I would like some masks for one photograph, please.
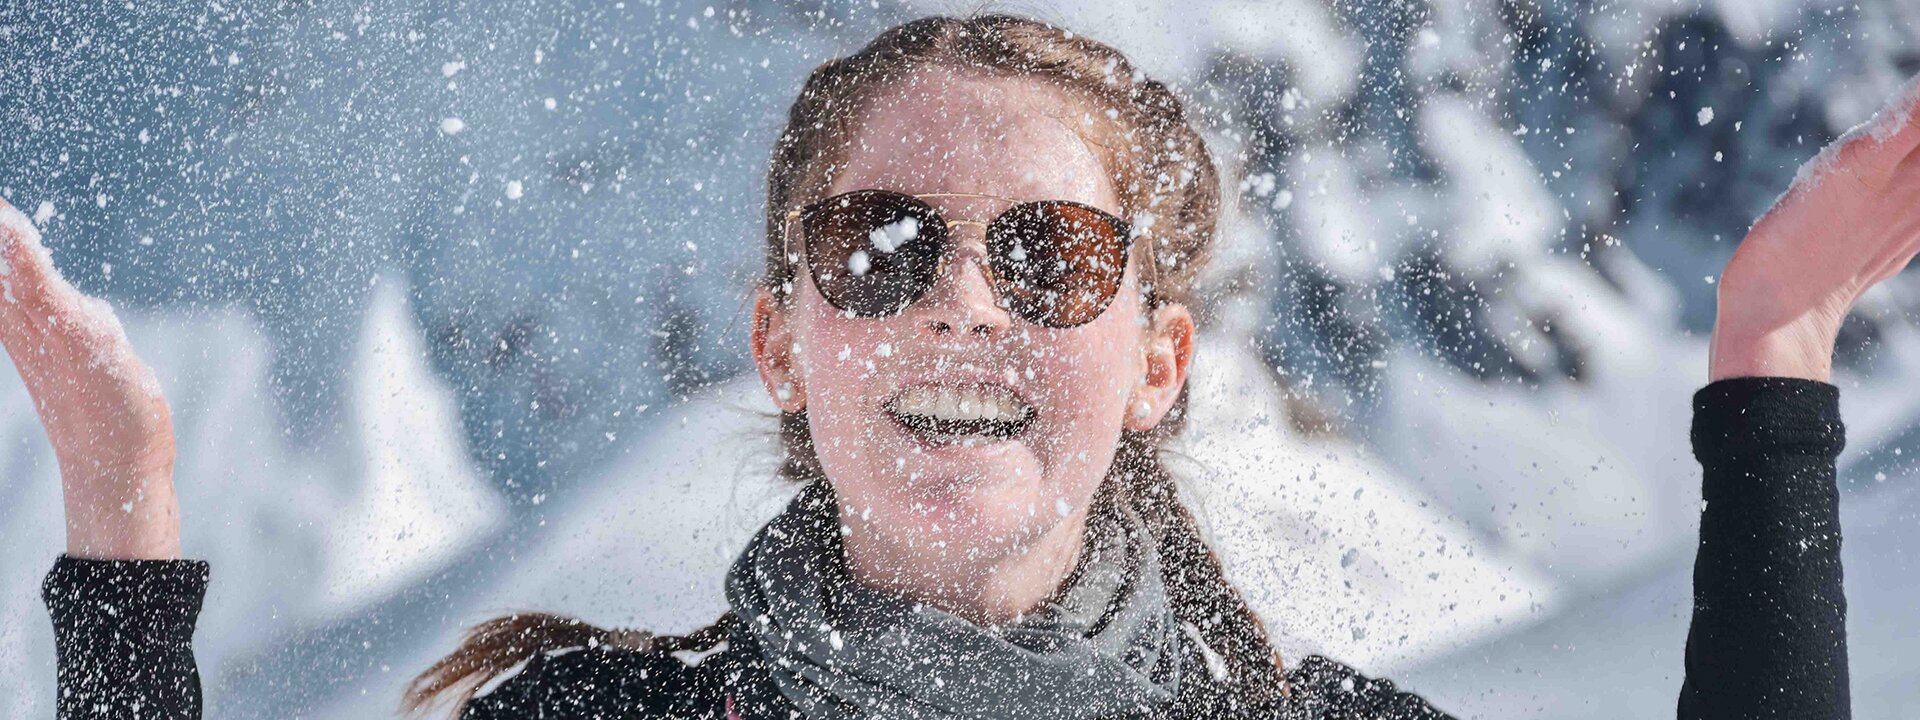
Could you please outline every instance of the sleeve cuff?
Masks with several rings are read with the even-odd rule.
[[[1780,453],[1837,456],[1844,446],[1844,427],[1840,418],[1837,386],[1823,381],[1785,377],[1734,377],[1712,382],[1693,394],[1694,412],[1690,435],[1694,453],[1702,462],[1757,453]]]
[[[158,640],[190,643],[209,580],[209,563],[199,560],[98,560],[78,558],[62,554],[43,582],[42,594],[56,628],[74,630],[106,625]]]

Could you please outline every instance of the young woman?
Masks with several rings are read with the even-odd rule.
[[[1420,698],[1318,656],[1283,663],[1181,504],[1156,447],[1180,428],[1195,334],[1187,297],[1213,239],[1220,209],[1219,175],[1178,99],[1107,45],[1029,19],[988,16],[924,19],[888,30],[856,54],[821,65],[808,79],[776,144],[768,181],[766,275],[755,300],[750,346],[781,416],[786,475],[803,487],[740,555],[727,576],[728,614],[686,638],[603,630],[556,616],[512,616],[479,625],[461,648],[419,676],[403,705],[416,710],[446,702],[463,718],[1445,717]],[[1920,245],[1920,130],[1908,118],[1911,93],[1870,128],[1840,139],[1752,229],[1722,277],[1708,384],[1695,395],[1694,449],[1705,470],[1702,535],[1680,717],[1845,718],[1848,704],[1834,465],[1843,437],[1828,363],[1840,321],[1859,294],[1904,267]],[[7,303],[0,304],[0,334],[36,401],[62,467],[69,540],[44,589],[58,635],[60,717],[199,717],[199,686],[189,642],[209,568],[179,554],[168,407],[105,304],[80,294],[59,277],[25,217],[4,207]]]

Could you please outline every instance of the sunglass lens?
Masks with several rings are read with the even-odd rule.
[[[863,190],[835,196],[812,206],[801,215],[811,275],[822,296],[836,307],[856,315],[872,317],[897,313],[924,294],[935,282],[946,226],[932,207],[914,197],[885,191]]]
[[[1115,297],[1124,274],[1127,244],[1123,225],[1106,213],[1075,204],[1062,202],[1032,202],[1016,206],[996,219],[988,231],[989,253],[993,269],[1009,308],[1035,324],[1061,328],[1078,326],[1096,318]]]

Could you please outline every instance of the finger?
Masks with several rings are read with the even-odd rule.
[[[4,344],[17,370],[37,404],[44,405],[50,392],[59,391],[49,380],[58,368],[71,367],[72,358],[65,338],[58,336],[59,319],[44,278],[46,271],[39,267],[43,252],[38,252],[38,231],[26,217],[11,205],[0,205],[0,344]]]
[[[98,368],[115,375],[129,349],[122,325],[108,302],[79,292],[59,273],[33,224],[17,209],[0,199],[0,282],[0,336],[25,379],[33,385],[40,371],[62,368],[82,372]]]
[[[16,208],[0,200],[0,240],[6,240],[0,249],[0,277],[10,282],[11,296],[0,291],[0,303],[24,307],[30,317],[40,322],[31,326],[44,330],[55,329],[72,338],[91,342],[110,341],[122,335],[120,323],[107,302],[80,292],[59,272],[36,227]]]
[[[13,259],[16,247],[25,242],[24,235],[34,230],[29,220],[17,209],[3,199],[0,199],[0,280],[6,283],[4,294],[0,292],[0,301],[12,304],[17,302],[12,290],[12,283],[16,273]]]
[[[23,256],[22,250],[28,241],[27,234],[34,231],[30,222],[16,209],[0,199],[0,342],[4,342],[16,363],[26,370],[21,361],[28,359],[21,354],[34,344],[26,342],[38,337],[39,322],[32,318],[18,298],[21,293],[20,280],[22,273],[16,266],[19,262],[14,258]]]
[[[7,281],[7,292],[0,292],[0,303],[21,305],[44,314],[56,313],[66,296],[77,293],[58,271],[42,241],[40,232],[24,214],[10,204],[0,205],[0,227],[4,228],[6,242],[0,249],[0,278]]]
[[[1877,261],[1868,268],[1869,287],[1896,275],[1908,266],[1917,253],[1920,253],[1920,214],[1910,214],[1895,218],[1893,225],[1887,229],[1890,236],[1898,239],[1885,251],[1883,259]]]
[[[1901,272],[1920,249],[1920,166],[1905,165],[1890,180],[1888,192],[1859,215],[1860,219],[1875,230],[1867,262],[1862,266],[1870,287]]]
[[[1878,190],[1884,188],[1902,164],[1912,159],[1920,145],[1920,74],[1916,74],[1867,120],[1846,131],[1834,144],[1839,147],[1839,162],[1846,167],[1847,173],[1871,189]]]

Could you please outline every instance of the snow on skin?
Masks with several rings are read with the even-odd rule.
[[[0,298],[9,303],[18,303],[13,294],[11,282],[8,278],[12,275],[11,250],[14,236],[21,231],[17,228],[28,225],[25,216],[18,210],[10,205],[0,206]]]
[[[67,281],[53,262],[36,226],[14,207],[0,208],[0,277],[13,277],[16,258],[32,264],[26,279],[30,283],[43,283],[51,305],[77,308],[77,314],[59,316],[60,322],[75,324],[90,356],[89,365],[104,369],[109,375],[134,383],[144,394],[160,395],[158,379],[144,364],[123,362],[118,356],[131,351],[123,325],[108,301],[84,294]],[[11,281],[0,281],[0,298],[10,303],[18,303]],[[43,201],[36,215],[51,214],[51,203]],[[124,377],[121,372],[128,367],[135,368],[134,377]],[[16,253],[12,246],[15,241],[22,242],[24,253]]]
[[[1852,127],[1824,147],[1813,157],[1798,168],[1792,181],[1770,204],[1762,216],[1768,213],[1796,188],[1805,187],[1810,189],[1822,181],[1832,170],[1842,149],[1863,134],[1869,134],[1875,141],[1884,143],[1908,125],[1913,106],[1920,101],[1920,73],[1905,82],[1900,91],[1866,120]]]

